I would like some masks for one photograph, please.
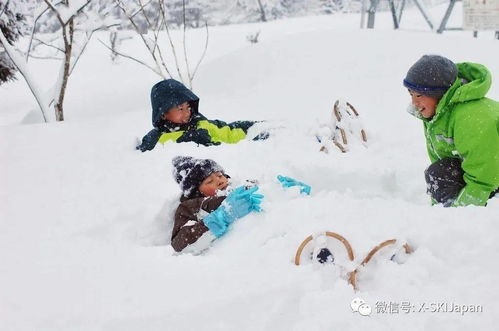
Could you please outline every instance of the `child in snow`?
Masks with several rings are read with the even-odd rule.
[[[158,141],[163,144],[168,141],[178,142],[190,142],[190,141],[207,146],[214,145],[218,145],[223,142],[226,143],[237,143],[246,137],[248,129],[257,122],[251,121],[239,121],[231,123],[226,123],[219,120],[209,120],[204,116],[198,112],[199,98],[181,83],[172,79],[168,79],[159,82],[153,86],[151,91],[152,119],[153,129],[143,137],[141,144],[135,147],[143,152],[153,149]],[[266,139],[269,134],[261,133],[253,140]]]
[[[229,227],[234,221],[247,215],[252,212],[257,212],[261,211],[260,205],[263,198],[262,194],[257,194],[258,187],[249,181],[249,186],[241,186],[233,190],[229,189],[229,177],[222,168],[214,161],[210,159],[197,159],[186,156],[177,156],[172,160],[173,166],[173,175],[182,190],[182,194],[179,205],[175,213],[171,241],[172,247],[178,252],[188,249],[190,251],[198,252],[208,247],[213,240],[225,234]],[[309,195],[311,191],[311,187],[290,177],[278,176],[278,180],[284,188],[298,187],[301,193]]]
[[[241,186],[228,193],[229,177],[215,161],[208,159],[197,159],[190,157],[176,156],[172,162],[174,167],[173,174],[182,191],[181,202],[175,213],[171,244],[175,251],[180,252],[190,245],[189,250],[200,251],[207,247],[213,240],[222,236],[226,233],[230,224],[252,212],[259,211],[263,195],[255,193],[258,189],[257,185],[250,188]]]
[[[461,206],[472,205],[485,206],[488,199],[498,192],[499,182],[499,103],[485,97],[491,85],[491,75],[485,66],[473,63],[454,63],[445,57],[434,55],[425,55],[410,68],[403,82],[412,99],[411,113],[423,121],[428,153],[432,164],[424,171],[429,193],[434,201],[445,206]]]

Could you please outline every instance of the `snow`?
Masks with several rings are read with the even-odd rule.
[[[22,56],[22,54],[18,52],[18,50],[11,46],[2,33],[0,33],[0,41],[2,44],[10,59],[15,63],[19,71],[22,75],[26,81],[29,88],[32,92],[34,97],[38,100],[38,104],[42,107],[40,115],[44,122],[52,117],[48,113],[48,103],[43,95],[40,91],[40,88],[38,84],[32,76],[31,71],[28,65]]]
[[[72,0],[67,6],[62,4],[58,6],[57,7],[52,4],[53,7],[56,8],[60,16],[62,21],[66,23],[71,19],[71,17],[75,16],[81,8],[85,7],[90,1],[88,0]]]
[[[269,119],[274,129],[269,140],[210,147],[196,147],[193,143],[158,145],[152,152],[140,153],[134,149],[137,137],[150,131],[149,89],[159,79],[140,65],[123,59],[113,66],[105,48],[93,39],[69,82],[64,123],[18,125],[37,106],[22,80],[0,87],[0,159],[0,326],[6,330],[304,330],[390,330],[446,330],[497,330],[496,299],[499,295],[497,257],[499,246],[497,242],[499,199],[493,199],[488,207],[445,208],[429,206],[423,173],[428,164],[421,121],[405,112],[410,99],[401,82],[407,70],[422,54],[438,53],[457,61],[482,62],[497,76],[499,43],[486,33],[474,40],[468,32],[431,33],[417,10],[404,13],[401,31],[392,31],[389,14],[377,14],[377,30],[358,30],[359,15],[350,14],[285,20],[262,24],[211,27],[207,57],[194,81],[195,92],[200,98],[200,113],[228,121],[240,119]],[[171,159],[178,155],[214,159],[237,184],[255,178],[264,197],[263,212],[252,214],[234,223],[229,232],[202,255],[178,254],[168,245],[173,212],[181,192],[172,175]],[[342,269],[314,264],[294,265],[294,255],[303,238],[324,231],[334,231],[345,237],[353,246],[356,266],[373,247],[388,238],[410,243],[416,251],[401,265],[382,258],[360,270],[357,293],[342,277]],[[348,153],[321,153],[312,133],[329,118],[333,102],[339,98],[350,101],[360,113],[369,138],[367,149],[357,140]],[[439,303],[483,306],[483,313],[440,312],[378,313],[375,303],[408,302],[415,305]],[[282,188],[275,176],[287,175],[312,186],[311,196]],[[353,312],[350,303],[359,297],[373,308],[369,318]],[[42,77],[55,67],[52,62],[30,61],[30,67]],[[204,41],[204,30],[191,31],[190,53],[195,57],[195,40]],[[247,44],[246,34],[261,30],[260,43]],[[124,41],[123,47],[139,53],[139,39]],[[499,84],[494,83],[488,96],[499,100]],[[441,17],[446,6],[431,9],[435,17]]]

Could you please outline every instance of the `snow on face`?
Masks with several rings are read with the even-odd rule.
[[[214,172],[207,177],[203,181],[198,188],[201,193],[205,196],[213,196],[217,195],[217,191],[222,191],[226,189],[228,185],[228,179],[224,176],[222,172]]]

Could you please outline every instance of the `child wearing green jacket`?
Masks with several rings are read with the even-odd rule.
[[[155,147],[158,142],[163,144],[169,141],[178,142],[194,142],[205,146],[218,145],[221,143],[236,143],[246,138],[248,129],[256,123],[255,121],[237,121],[232,123],[228,123],[218,120],[209,120],[198,111],[199,99],[195,94],[181,83],[173,79],[167,79],[159,82],[152,87],[151,93],[152,115],[152,123],[154,128],[144,136],[141,143],[136,148],[143,152],[151,150]],[[269,135],[264,132],[258,135],[253,140],[266,139]]]
[[[485,96],[491,86],[491,74],[484,65],[473,63],[455,63],[444,57],[436,55],[425,55],[410,68],[402,84],[408,89],[412,102],[411,113],[423,121],[428,154],[432,163],[425,171],[428,192],[435,203],[440,203],[446,206],[465,206],[470,205],[485,206],[489,198],[499,191],[499,103]]]

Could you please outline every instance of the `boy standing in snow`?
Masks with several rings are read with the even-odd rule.
[[[255,211],[260,211],[260,205],[263,195],[257,194],[258,187],[247,188],[243,186],[236,188],[227,194],[229,180],[223,169],[214,161],[209,159],[197,159],[190,157],[176,156],[172,162],[174,167],[173,174],[182,191],[181,202],[175,213],[171,244],[175,251],[179,252],[189,247],[189,251],[200,251],[207,247],[215,239],[224,235],[232,222]]]
[[[199,98],[181,83],[172,79],[161,81],[154,85],[151,91],[152,119],[153,129],[143,137],[142,143],[136,147],[143,152],[153,149],[158,141],[163,144],[168,141],[172,141],[178,143],[191,141],[205,146],[216,145],[222,143],[237,143],[246,137],[248,129],[257,122],[251,121],[239,121],[231,123],[226,123],[219,120],[209,120],[204,116],[198,112]],[[262,133],[253,139],[266,139],[268,135]]]
[[[434,55],[425,55],[410,68],[402,84],[408,89],[412,99],[411,113],[423,121],[428,153],[432,164],[424,171],[429,193],[434,201],[445,206],[461,206],[472,205],[485,206],[488,199],[498,192],[499,182],[499,103],[485,97],[491,85],[491,75],[485,66],[473,63],[454,63],[445,57]]]

